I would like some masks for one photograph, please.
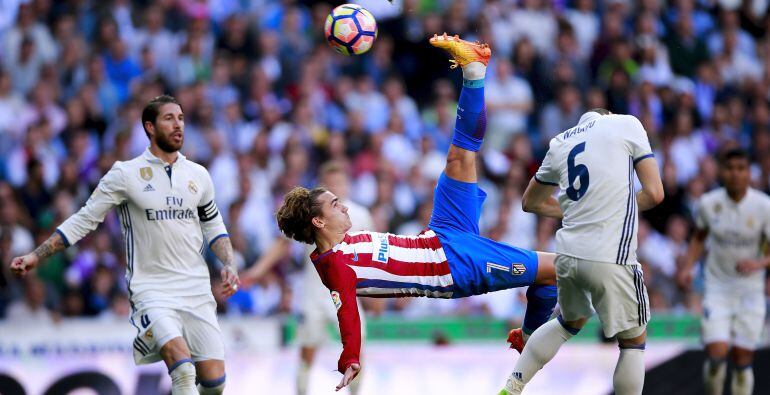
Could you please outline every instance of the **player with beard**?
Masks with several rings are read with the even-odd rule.
[[[32,252],[12,260],[11,268],[16,275],[24,276],[46,258],[74,244],[96,228],[111,208],[117,207],[123,233],[126,253],[126,280],[132,311],[130,321],[138,331],[133,343],[135,363],[142,364],[164,360],[171,377],[173,395],[222,394],[225,384],[224,347],[216,315],[216,304],[212,294],[208,267],[201,254],[208,245],[224,265],[221,274],[224,295],[228,297],[238,290],[239,279],[233,263],[233,250],[225,227],[214,200],[213,183],[207,170],[179,153],[184,141],[184,114],[178,102],[171,96],[164,95],[152,99],[143,110],[142,123],[151,145],[142,155],[125,162],[116,162],[102,179],[84,207],[61,224],[50,238]]]

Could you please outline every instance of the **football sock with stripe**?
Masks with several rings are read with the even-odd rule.
[[[749,395],[753,394],[754,380],[753,370],[751,365],[747,365],[743,366],[737,366],[732,370],[731,389],[733,395]]]
[[[557,319],[548,321],[532,333],[519,359],[518,359],[513,372],[506,387],[510,393],[519,393],[523,388],[541,368],[555,356],[561,345],[579,332],[579,329],[570,327],[558,315]]]
[[[527,307],[522,327],[522,334],[526,343],[528,337],[538,328],[546,322],[550,318],[557,301],[557,287],[553,285],[530,285],[526,293],[527,299]]]
[[[704,377],[705,395],[721,395],[723,391],[726,373],[726,366],[727,364],[725,360],[720,358],[716,359],[708,358],[704,363],[703,373]]]
[[[309,379],[311,367],[312,366],[303,360],[301,360],[298,369],[296,377],[297,395],[306,395],[308,390]]]
[[[479,62],[473,62],[463,67],[463,85],[458,103],[457,114],[454,134],[452,144],[456,146],[467,150],[476,152],[480,149],[486,129],[486,110],[484,102],[484,79],[486,70],[486,66]]]
[[[616,395],[638,395],[642,393],[645,375],[644,358],[644,343],[640,346],[628,347],[620,346],[620,353],[613,377],[613,386]]]
[[[171,391],[172,395],[198,395],[198,391],[195,384],[196,372],[192,359],[183,359],[178,361],[169,367],[169,372],[172,382],[172,386]]]

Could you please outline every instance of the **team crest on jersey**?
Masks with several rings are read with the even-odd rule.
[[[342,306],[342,303],[339,292],[335,291],[332,291],[331,294],[332,300],[335,307],[338,311]]]
[[[747,227],[749,228],[753,228],[754,226],[754,222],[753,218],[749,217],[747,220]]]
[[[511,273],[514,275],[521,275],[525,273],[526,271],[526,267],[524,264],[520,263],[513,263],[511,269]]]
[[[148,181],[152,179],[153,175],[152,168],[150,167],[142,167],[144,168],[140,168],[140,176],[143,180]]]
[[[154,335],[153,334],[151,329],[145,332],[145,335],[148,339],[152,339]]]
[[[188,188],[191,193],[193,194],[197,194],[198,188],[196,184],[191,180],[190,180],[188,184]]]
[[[717,203],[714,207],[714,212],[715,214],[719,214],[720,213],[722,208],[721,205],[722,204]]]

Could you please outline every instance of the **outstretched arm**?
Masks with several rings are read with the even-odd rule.
[[[224,237],[219,237],[211,244],[210,248],[222,263],[223,267],[221,271],[221,277],[223,288],[223,293],[225,297],[230,297],[238,290],[240,281],[234,263],[234,255],[232,245],[229,237],[223,236]]]
[[[533,176],[524,194],[522,200],[522,206],[524,211],[534,213],[543,216],[559,219],[563,219],[563,213],[558,202],[553,196],[555,186],[545,184],[538,182]]]
[[[76,213],[71,216],[57,228],[56,232],[32,252],[26,255],[12,259],[10,267],[13,273],[18,276],[24,276],[31,270],[38,266],[41,261],[77,242],[93,230],[103,221],[106,214],[109,210],[123,202],[125,198],[125,186],[120,161],[116,163],[102,178],[85,205]]]
[[[332,301],[337,311],[341,341],[343,345],[343,350],[338,361],[338,371],[344,375],[336,390],[340,389],[348,385],[358,374],[361,368],[359,356],[361,347],[361,323],[356,298],[356,289],[357,277],[354,271],[345,264],[337,262],[325,262],[322,268],[316,267],[320,277],[325,286],[330,290]]]
[[[60,251],[64,250],[67,246],[61,235],[57,232],[55,232],[43,243],[32,252],[26,255],[19,257],[14,257],[10,265],[11,269],[14,274],[21,277],[25,276],[28,272],[38,266],[40,261]]]
[[[283,258],[288,254],[290,242],[287,238],[283,237],[276,238],[271,246],[249,269],[242,273],[244,286],[247,287],[260,279],[267,273]]]

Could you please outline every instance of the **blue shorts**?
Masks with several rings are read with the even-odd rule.
[[[467,183],[452,179],[442,173],[435,190],[433,211],[428,227],[437,234],[446,254],[455,285],[453,297],[466,297],[501,290],[531,285],[535,281],[538,267],[538,260],[535,252],[518,248],[480,236],[478,224],[482,206],[487,194],[474,183]]]

